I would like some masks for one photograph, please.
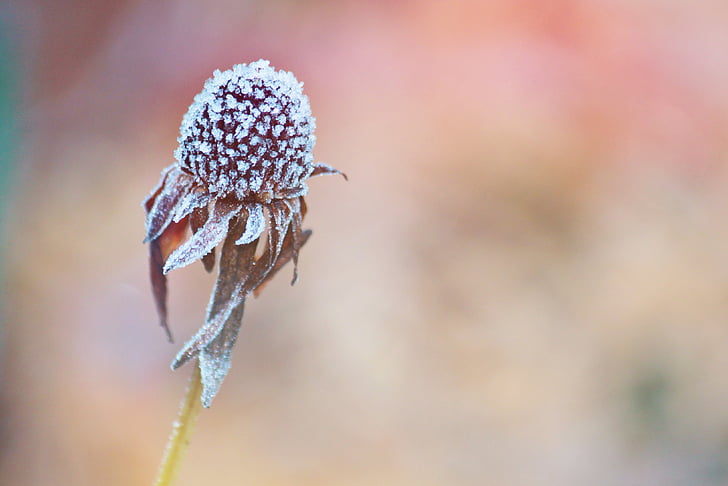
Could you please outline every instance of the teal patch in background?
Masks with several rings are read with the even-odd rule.
[[[21,139],[20,135],[18,110],[19,104],[19,67],[16,48],[18,44],[17,32],[10,20],[0,13],[0,366],[3,362],[4,334],[3,330],[6,320],[7,299],[6,284],[6,246],[10,236],[8,226],[8,217],[15,191],[14,181],[16,173],[17,161]]]
[[[7,231],[8,213],[13,193],[13,182],[15,174],[16,160],[19,150],[20,136],[18,123],[19,71],[15,48],[17,44],[16,40],[13,36],[14,30],[6,18],[0,16],[0,245],[4,250],[8,236]],[[0,286],[4,286],[5,264],[4,259],[0,259]]]

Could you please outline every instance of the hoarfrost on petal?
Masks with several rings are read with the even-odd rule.
[[[206,192],[192,191],[182,197],[182,198],[177,205],[172,219],[174,222],[178,222],[183,218],[188,215],[194,210],[207,205],[210,200],[210,195]]]
[[[244,305],[245,294],[242,291],[242,284],[238,284],[235,289],[228,297],[221,308],[217,307],[216,312],[212,316],[213,308],[211,306],[205,323],[192,338],[189,339],[175,357],[171,366],[173,370],[178,368],[199,354],[202,349],[215,339],[237,310],[240,307]],[[213,293],[213,298],[215,298],[216,293]]]
[[[172,364],[173,369],[177,368],[198,355],[202,349],[214,339],[229,322],[234,322],[235,314],[244,304],[244,299],[248,292],[247,283],[251,268],[254,264],[256,246],[255,242],[245,245],[236,245],[235,242],[244,231],[246,222],[244,218],[236,218],[232,223],[229,232],[221,249],[220,261],[218,267],[218,278],[208,308],[205,323],[193,338],[189,340],[178,354]]]
[[[219,390],[231,366],[232,351],[238,335],[242,320],[244,305],[242,302],[229,318],[221,331],[200,353],[198,358],[203,388],[201,400],[204,407],[208,408]]]
[[[264,215],[263,206],[260,204],[256,204],[247,207],[248,211],[248,216],[245,228],[245,230],[240,238],[236,241],[236,245],[241,245],[249,243],[260,237],[264,230],[266,225],[266,221]]]
[[[160,190],[153,192],[151,197],[144,201],[145,208],[148,208],[146,224],[146,234],[144,242],[148,242],[158,238],[161,233],[168,227],[178,206],[180,201],[189,189],[190,185],[190,181],[188,176],[179,170],[174,169],[170,171],[162,174],[163,184]]]
[[[337,174],[341,175],[348,180],[347,176],[342,172],[327,164],[317,162],[312,165],[312,171],[310,177],[321,175],[332,174]]]
[[[160,179],[157,184],[145,198],[142,202],[142,206],[146,212],[150,211],[153,205],[155,200],[161,191],[166,181],[167,176],[172,170],[176,168],[176,164],[172,164],[162,170]]]
[[[227,233],[230,220],[239,212],[241,203],[235,201],[217,200],[209,218],[202,228],[196,233],[186,242],[178,248],[170,255],[165,264],[164,269],[165,274],[174,269],[183,267],[201,258],[208,253],[221,242]]]

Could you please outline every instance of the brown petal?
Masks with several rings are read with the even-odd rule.
[[[291,285],[295,284],[298,274],[297,270],[298,256],[298,251],[304,243],[301,241],[303,232],[302,226],[303,222],[303,215],[301,212],[301,202],[303,198],[302,196],[301,198],[287,202],[291,208],[292,213],[290,234],[292,237],[291,249],[292,255],[291,255],[294,265],[293,275]]]
[[[188,191],[178,202],[172,215],[173,221],[178,221],[182,218],[190,214],[193,210],[207,206],[213,197],[203,188],[198,187]]]
[[[242,203],[234,199],[226,199],[216,200],[211,214],[203,226],[186,242],[177,249],[167,260],[163,270],[165,274],[174,269],[181,268],[206,255],[224,239],[228,231],[229,221],[242,210]]]
[[[290,229],[286,234],[279,256],[270,269],[268,273],[258,285],[254,291],[256,297],[259,295],[262,288],[288,261],[293,260],[294,264],[293,274],[291,285],[295,284],[297,277],[297,268],[298,252],[308,239],[312,232],[309,230],[303,232],[302,225],[303,218],[306,212],[306,205],[303,197],[300,198],[284,201],[290,211],[291,223]]]
[[[155,197],[151,197],[145,202],[145,206],[151,205],[147,214],[145,243],[153,240],[159,237],[159,236],[171,222],[180,200],[189,192],[191,183],[189,177],[181,171],[175,168],[163,175],[164,183],[160,191]]]
[[[155,200],[161,191],[165,183],[167,177],[170,171],[174,169],[174,164],[169,166],[162,170],[160,179],[156,186],[152,190],[142,202],[142,206],[147,214],[153,206]]]
[[[276,200],[268,206],[269,219],[268,240],[264,252],[255,263],[246,287],[248,291],[252,291],[260,285],[274,266],[279,257],[283,244],[291,219],[291,212],[290,207],[281,200]]]
[[[168,318],[166,306],[167,291],[166,278],[162,270],[166,259],[171,252],[179,245],[185,234],[187,221],[186,219],[177,223],[173,223],[156,239],[150,242],[149,250],[150,254],[150,278],[156,306],[161,325],[165,330],[171,343],[172,338],[168,323]]]
[[[268,248],[270,251],[270,258],[272,264],[276,261],[280,253],[285,235],[291,222],[292,214],[292,210],[285,200],[279,200],[270,205],[269,209],[270,215],[270,226]]]
[[[235,308],[218,335],[202,349],[199,355],[199,364],[203,389],[201,397],[202,405],[208,408],[219,390],[231,366],[232,351],[238,335],[242,320],[244,308],[244,299]]]
[[[292,259],[294,255],[308,240],[312,233],[312,230],[306,230],[301,232],[300,241],[298,247],[294,249],[292,236],[291,232],[287,235],[281,252],[278,259],[261,282],[256,287],[253,291],[253,293],[257,298],[264,287],[282,267]],[[294,266],[294,277],[291,283],[295,283],[297,276],[297,272]]]
[[[152,240],[149,245],[150,277],[153,293],[161,327],[165,330],[169,341],[172,342],[173,340],[168,324],[168,317],[166,305],[167,293],[167,289],[166,276],[162,273],[163,264],[163,260],[160,246],[158,240]]]
[[[197,233],[207,220],[208,218],[208,210],[206,206],[199,208],[192,211],[190,215],[190,224],[193,234]],[[213,270],[215,261],[215,247],[208,254],[202,257],[202,262],[205,269],[208,273]]]
[[[248,214],[244,232],[236,242],[239,245],[246,244],[258,239],[264,231],[266,226],[266,220],[262,204],[249,204],[246,208]]]
[[[342,175],[348,181],[346,174],[328,165],[323,163],[318,162],[313,164],[313,171],[309,177],[314,177],[319,175],[336,174]]]
[[[242,315],[242,308],[246,294],[245,284],[249,277],[250,270],[254,263],[257,240],[245,245],[236,245],[236,241],[245,230],[247,217],[239,217],[232,223],[230,231],[223,245],[218,270],[218,276],[208,309],[206,321],[194,337],[189,340],[178,354],[172,364],[172,368],[176,369],[195,356],[220,333],[225,326],[238,325]],[[240,312],[240,318],[236,317]]]

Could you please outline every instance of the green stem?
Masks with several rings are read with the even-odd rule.
[[[159,470],[155,486],[172,486],[177,476],[185,452],[189,445],[195,422],[201,409],[201,402],[200,398],[202,387],[200,377],[199,365],[195,361],[194,369],[183,400],[180,405],[180,409],[177,419],[174,423]]]

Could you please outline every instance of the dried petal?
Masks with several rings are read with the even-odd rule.
[[[265,229],[266,223],[262,204],[254,204],[246,207],[248,214],[245,230],[241,236],[236,242],[236,244],[241,245],[249,243],[259,238]]]
[[[172,340],[171,332],[168,325],[166,303],[167,292],[166,277],[163,272],[163,266],[165,261],[169,255],[180,243],[184,236],[186,228],[186,220],[179,223],[173,223],[156,239],[151,241],[149,249],[150,253],[150,277],[156,306],[160,321],[160,325],[164,328],[171,343]]]
[[[216,200],[210,216],[202,228],[172,254],[167,260],[163,270],[165,274],[174,269],[181,268],[206,255],[224,239],[228,231],[229,222],[242,207],[242,203],[232,198]]]
[[[247,287],[248,291],[252,291],[261,284],[272,269],[280,255],[283,244],[291,219],[290,209],[283,201],[277,200],[272,203],[268,206],[269,220],[268,240],[264,252],[255,263]]]
[[[168,323],[168,317],[166,305],[167,295],[167,289],[166,276],[162,273],[163,264],[163,260],[160,246],[158,240],[155,240],[150,243],[149,249],[150,271],[150,276],[154,298],[161,327],[165,330],[169,341],[172,342],[173,340]]]
[[[280,253],[284,238],[290,224],[292,217],[291,207],[287,204],[285,200],[280,200],[271,204],[269,209],[270,215],[270,223],[271,225],[269,233],[268,249],[270,252],[269,258],[272,264],[276,261]]]
[[[147,214],[145,243],[157,239],[172,221],[173,216],[181,199],[186,195],[190,188],[191,181],[189,176],[185,174],[180,170],[176,168],[163,175],[164,182],[161,190],[156,197],[150,198],[144,203],[147,207],[152,200],[152,205]]]
[[[166,181],[168,174],[175,168],[175,164],[174,164],[167,167],[162,170],[160,179],[157,184],[144,199],[141,204],[145,211],[145,213],[149,213],[157,197],[161,191]]]
[[[253,291],[253,295],[257,297],[265,286],[282,267],[292,259],[294,255],[308,240],[312,233],[312,230],[306,230],[301,233],[299,246],[294,249],[292,236],[291,232],[287,235],[278,259],[274,265],[269,271],[265,277],[256,287]],[[297,272],[294,265],[294,277],[291,283],[293,285],[297,278]]]
[[[184,346],[177,354],[171,365],[173,370],[178,368],[194,357],[198,356],[201,350],[214,339],[220,333],[224,326],[228,323],[238,307],[244,305],[245,293],[242,289],[242,285],[237,285],[227,298],[219,301],[215,301],[218,295],[217,287],[213,295],[205,324],[197,332]],[[211,312],[210,310],[213,306],[217,307],[217,312]]]
[[[289,233],[291,236],[292,241],[290,245],[291,256],[294,265],[291,285],[294,285],[297,280],[298,274],[297,268],[298,260],[298,252],[303,244],[301,240],[303,231],[302,227],[303,221],[303,216],[301,212],[301,207],[300,202],[304,198],[297,198],[299,199],[285,201],[290,206],[291,214],[291,229]]]
[[[245,218],[238,218],[231,226],[230,232],[223,245],[218,270],[218,276],[208,309],[206,322],[194,337],[189,340],[178,354],[172,364],[174,370],[196,356],[222,329],[234,317],[236,307],[242,306],[246,293],[245,284],[249,278],[250,269],[254,264],[256,241],[245,245],[236,245],[235,241],[244,231],[246,224]]]
[[[317,163],[313,163],[313,169],[309,177],[314,177],[319,175],[334,174],[342,175],[346,181],[348,178],[345,173],[342,172],[329,165],[319,162],[315,162]]]
[[[226,321],[222,331],[199,353],[199,363],[203,388],[201,399],[202,405],[206,408],[210,406],[230,368],[232,351],[238,335],[242,320],[244,308],[244,298]]]
[[[211,199],[211,195],[199,188],[189,192],[183,196],[177,204],[174,212],[172,216],[173,221],[176,222],[180,221],[183,217],[187,216],[194,210],[208,205]]]
[[[190,226],[193,234],[197,233],[204,225],[208,218],[208,210],[206,206],[203,206],[192,211],[190,215]],[[213,270],[215,261],[215,247],[208,254],[202,257],[202,262],[205,269],[208,273]]]

